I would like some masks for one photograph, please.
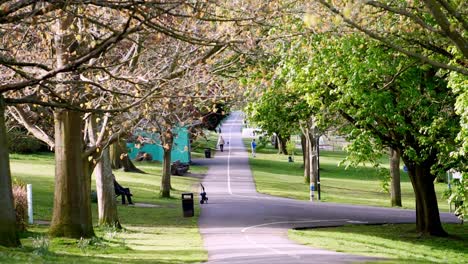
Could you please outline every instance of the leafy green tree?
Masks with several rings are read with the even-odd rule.
[[[416,219],[418,231],[433,235],[446,235],[441,225],[433,182],[437,174],[448,167],[463,164],[460,160],[451,159],[450,153],[458,147],[455,141],[456,135],[460,129],[458,117],[455,113],[454,104],[457,95],[447,86],[446,75],[433,67],[421,64],[417,61],[409,59],[404,55],[356,34],[340,37],[325,33],[311,37],[308,48],[303,50],[309,55],[310,61],[299,71],[295,71],[297,82],[309,81],[301,86],[302,93],[307,93],[309,101],[312,105],[321,103],[331,111],[338,113],[349,122],[350,126],[343,127],[344,131],[357,143],[364,142],[360,139],[371,137],[373,143],[380,148],[389,147],[398,150],[409,171],[416,198]],[[297,70],[297,65],[291,60],[291,67]]]
[[[251,102],[247,108],[247,112],[250,121],[254,123],[260,128],[270,134],[276,133],[280,144],[280,153],[287,154],[286,143],[289,139],[291,134],[299,130],[299,120],[296,114],[294,113],[301,109],[296,103],[300,100],[298,94],[286,93],[280,89],[270,88],[262,94],[260,98],[255,97],[255,101]],[[303,103],[302,107],[305,107],[304,101]]]
[[[338,1],[318,0],[313,2],[328,11],[328,16],[320,12],[324,10],[318,7],[304,18],[313,24],[323,24],[323,17],[335,16],[333,20],[338,24],[348,26],[361,32],[389,47],[421,62],[429,64],[437,68],[449,70],[449,85],[457,96],[455,108],[460,118],[461,127],[458,138],[462,145],[453,155],[465,156],[468,151],[468,37],[468,22],[467,18],[468,2],[463,0],[455,0],[451,1],[443,0],[395,1]],[[467,171],[466,165],[459,171]]]
[[[338,1],[319,0],[315,1],[336,17],[335,21],[351,27],[359,31],[391,48],[432,66],[468,75],[467,65],[468,55],[468,41],[466,33],[468,29],[467,13],[468,5],[465,0],[457,0],[449,1],[445,0],[391,1]]]

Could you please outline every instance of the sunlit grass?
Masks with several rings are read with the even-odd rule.
[[[198,230],[198,219],[199,209],[197,202],[199,176],[207,171],[207,167],[191,166],[187,176],[172,176],[172,182],[171,199],[160,198],[159,194],[162,172],[160,163],[142,162],[135,165],[147,174],[127,173],[120,171],[113,171],[120,184],[132,190],[134,202],[156,205],[158,207],[148,208],[118,205],[118,215],[125,230],[117,231],[113,229],[96,227],[95,230],[97,238],[85,240],[65,239],[60,238],[50,239],[47,236],[48,227],[43,225],[34,225],[29,228],[29,232],[24,233],[21,241],[24,247],[16,249],[8,249],[0,247],[0,263],[142,263],[190,263],[207,261],[207,254],[203,247],[201,237]],[[12,175],[25,182],[33,184],[34,219],[50,221],[52,214],[54,183],[54,165],[53,154],[47,154],[21,155],[15,154],[11,155],[11,165]],[[195,217],[189,218],[182,217],[181,201],[180,197],[182,192],[194,192],[196,213]],[[42,237],[50,243],[46,254],[39,254],[35,245],[37,237]],[[92,203],[93,215],[93,222],[97,224],[97,205]],[[95,190],[94,178],[91,187]]]
[[[306,230],[289,230],[289,237],[297,242],[317,248],[322,248],[346,253],[379,257],[389,259],[389,261],[383,263],[465,263],[468,258],[467,244],[468,238],[468,226],[457,224],[448,224],[444,225],[444,229],[450,233],[455,235],[447,238],[421,237],[416,233],[414,224],[402,224],[400,225],[381,225],[370,226],[366,225],[346,226],[334,228],[321,228]]]
[[[321,200],[325,202],[330,202],[390,207],[390,195],[382,190],[382,179],[374,168],[363,166],[356,168],[347,168],[337,165],[345,158],[346,154],[340,151],[327,151],[321,150],[320,155]],[[287,155],[280,155],[270,145],[265,148],[258,150],[255,158],[250,157],[249,160],[255,181],[256,185],[257,191],[268,194],[296,199],[305,200],[309,200],[309,187],[304,181],[303,172],[302,155],[295,155],[295,162],[289,163]],[[401,169],[401,182],[402,200],[403,208],[415,209],[415,203],[413,189],[407,174]],[[448,211],[448,204],[446,200],[442,195],[448,185],[441,183],[435,184],[439,205],[440,211]],[[383,167],[388,167],[388,160],[383,159]],[[250,141],[244,140],[245,144],[249,147]]]
[[[217,142],[219,134],[213,131],[210,131],[206,130],[205,133],[204,131],[205,135],[204,137],[199,137],[197,141],[193,142],[191,146],[191,152],[192,158],[202,158],[205,156],[204,152],[206,148],[210,148],[212,150],[216,149],[217,145]],[[211,151],[211,154],[212,158],[215,153],[215,151]]]

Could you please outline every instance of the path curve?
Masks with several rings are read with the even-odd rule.
[[[213,159],[196,160],[196,162],[209,167],[207,174],[203,181],[209,198],[209,204],[201,205],[200,229],[209,257],[207,264],[230,264],[245,263],[254,264],[299,263],[342,263],[375,261],[375,258],[345,254],[326,250],[312,248],[295,243],[287,238],[287,231],[292,228],[309,226],[333,226],[354,223],[412,223],[416,220],[414,210],[349,205],[330,203],[315,203],[271,196],[257,193],[248,162],[248,153],[243,144],[241,135],[242,123],[242,116],[240,112],[235,112],[223,123],[222,130],[226,143],[224,152],[217,152]],[[458,222],[455,216],[448,214],[441,214],[442,220],[446,222]]]

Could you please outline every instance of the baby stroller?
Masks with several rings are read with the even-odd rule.
[[[200,183],[200,184],[202,188],[202,192],[200,194],[201,197],[200,204],[208,203],[208,198],[206,194],[204,186]]]

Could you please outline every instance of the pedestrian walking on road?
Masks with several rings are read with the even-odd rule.
[[[225,142],[222,136],[220,135],[218,139],[218,144],[221,151],[222,153],[223,151],[223,149]]]
[[[255,139],[252,139],[251,145],[252,155],[254,158],[256,155],[256,149],[257,143],[256,145]]]

